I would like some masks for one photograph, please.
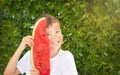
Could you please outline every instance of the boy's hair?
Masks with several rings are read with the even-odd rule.
[[[48,25],[47,23],[47,27],[51,26],[52,24],[57,22],[58,23],[60,24],[59,20],[53,16],[46,14],[43,16],[46,18]]]

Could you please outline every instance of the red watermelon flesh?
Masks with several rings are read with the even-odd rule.
[[[49,40],[46,34],[46,32],[47,22],[45,18],[41,18],[40,21],[39,19],[35,25],[35,28],[33,30],[33,40],[34,44],[31,50],[32,50],[32,59],[33,67],[34,67],[39,70],[40,75],[50,75],[50,55],[49,44]]]

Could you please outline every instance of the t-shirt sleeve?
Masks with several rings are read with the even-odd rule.
[[[78,74],[75,63],[74,58],[71,52],[67,51],[66,52],[64,55],[66,56],[64,56],[66,60],[64,61],[64,65],[63,72],[64,70],[63,74],[64,73],[63,75],[78,75]]]
[[[27,70],[27,66],[30,61],[29,62],[30,55],[30,51],[29,51],[18,61],[17,66],[17,67],[21,74],[25,73]]]

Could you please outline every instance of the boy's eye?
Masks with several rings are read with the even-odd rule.
[[[56,33],[60,32],[60,30],[56,30]]]
[[[57,34],[59,31],[56,31]]]
[[[49,34],[46,35],[49,36]]]
[[[48,34],[47,32],[47,36],[50,36],[49,32]]]

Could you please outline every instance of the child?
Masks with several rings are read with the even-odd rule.
[[[54,17],[50,15],[46,15],[43,17],[45,17],[48,23],[47,30],[46,28],[48,39],[49,37],[50,45],[50,68],[51,72],[50,70],[50,75],[78,75],[74,60],[73,56],[71,52],[62,50],[61,47],[63,39],[63,36],[61,31],[60,24],[59,20]],[[32,36],[26,36],[25,38],[24,36],[21,43],[12,57],[9,62],[4,72],[4,75],[17,75],[21,73],[22,74],[26,73],[26,75],[39,75],[39,71],[37,69],[33,68],[32,67],[30,59],[30,52],[32,51],[28,51],[19,61],[19,59],[22,53],[27,46],[31,46],[35,43],[33,43],[33,39]]]

